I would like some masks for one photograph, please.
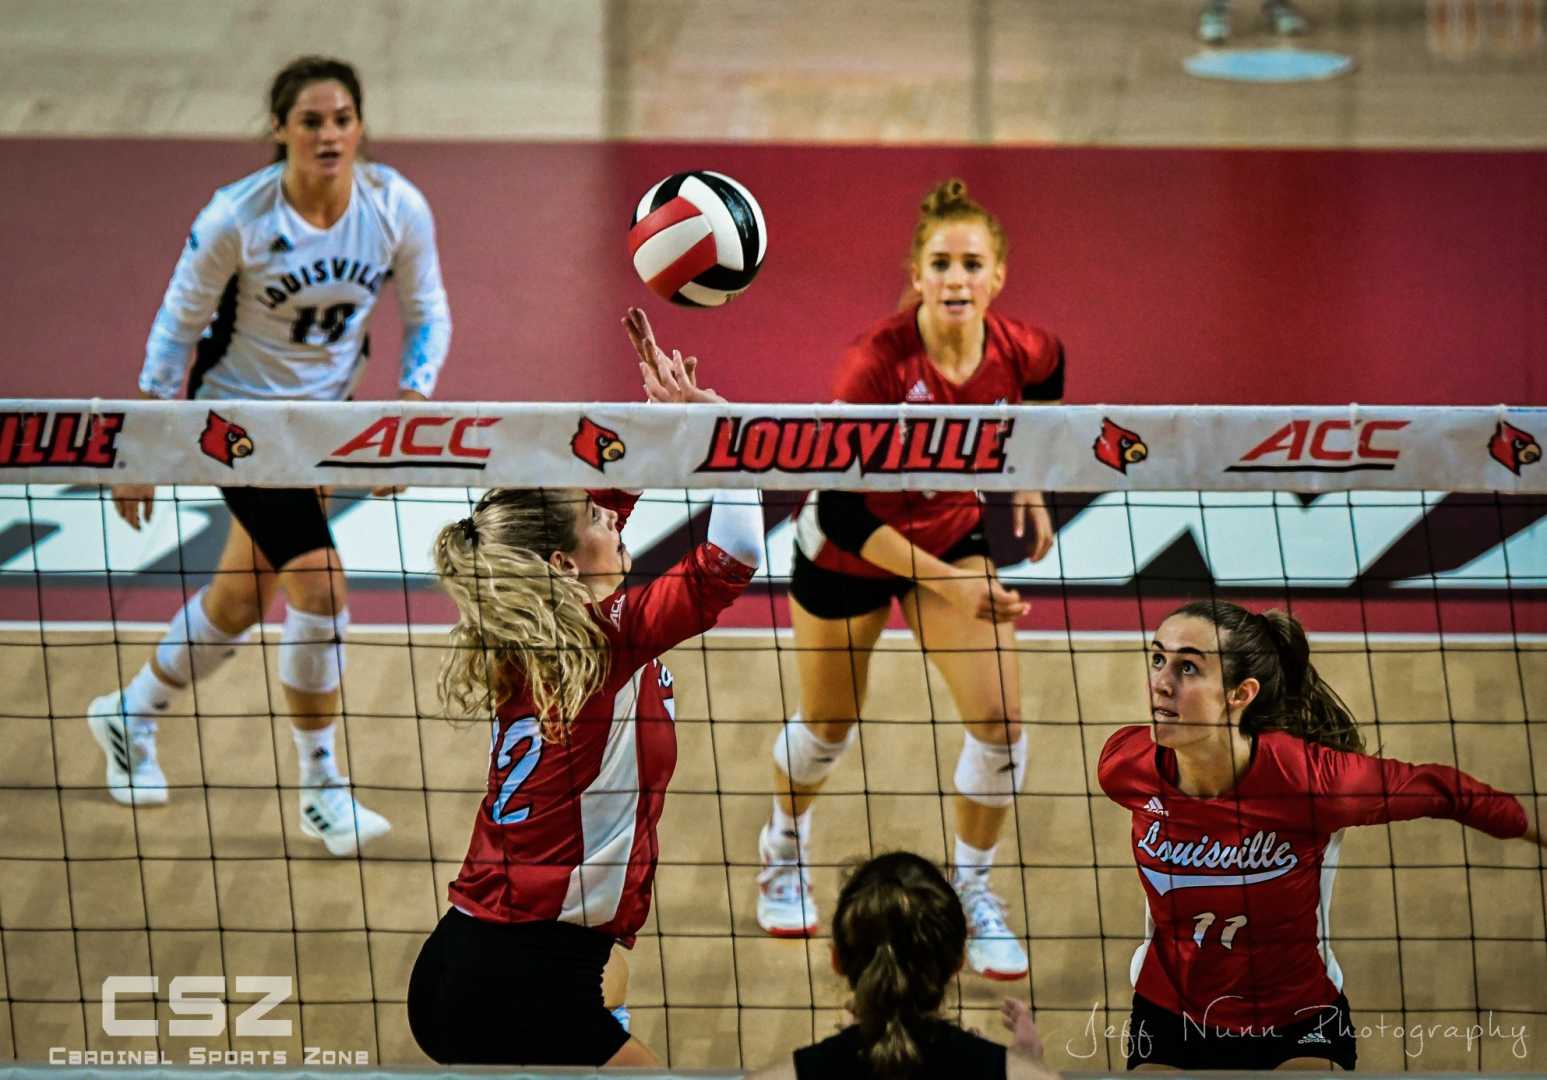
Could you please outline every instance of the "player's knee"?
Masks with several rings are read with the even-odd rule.
[[[847,744],[858,722],[854,717],[812,721],[800,720],[809,732],[822,742],[836,744]]]
[[[984,742],[1001,746],[1011,746],[1021,738],[1024,731],[1018,707],[1012,710],[989,709],[989,715],[966,725],[968,732],[975,738]]]
[[[286,563],[283,569],[283,583],[287,599],[291,607],[317,614],[329,614],[343,610],[346,604],[347,584],[335,550],[328,548],[305,553]]]
[[[808,724],[797,716],[788,721],[776,735],[772,749],[772,756],[778,768],[794,783],[804,787],[814,786],[825,781],[854,740],[858,730],[856,722],[848,721]]]
[[[256,618],[252,618],[243,623],[229,617],[229,612],[217,611],[211,603],[212,587],[206,587],[195,594],[173,618],[153,655],[158,677],[180,687],[211,674],[236,652],[236,644]]]
[[[330,693],[339,688],[344,664],[343,642],[349,621],[347,609],[341,608],[333,613],[315,613],[296,609],[292,604],[287,606],[278,653],[280,680],[283,685],[294,690],[315,694]]]
[[[1013,742],[1007,743],[985,741],[969,731],[965,732],[963,748],[959,757],[954,779],[958,794],[972,801],[990,807],[1008,807],[1024,783],[1027,769],[1028,737],[1021,730]]]
[[[210,622],[227,634],[241,633],[261,620],[264,609],[264,591],[254,575],[217,572],[205,595],[205,608]]]

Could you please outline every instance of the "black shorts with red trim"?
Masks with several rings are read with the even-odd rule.
[[[527,1066],[552,1065],[601,1066],[611,1059],[631,1037],[604,1005],[602,978],[614,941],[611,937],[580,925],[550,921],[506,924],[480,920],[451,907],[423,946],[410,976],[407,998],[410,1029],[423,1052],[440,1064]]]
[[[1173,1013],[1135,993],[1126,1036],[1127,1067],[1131,1070],[1142,1064],[1159,1064],[1187,1071],[1206,1070],[1272,1070],[1295,1058],[1328,1061],[1346,1070],[1354,1070],[1357,1059],[1357,1042],[1346,996],[1340,994],[1334,1003],[1306,1009],[1294,1023],[1268,1026],[1252,1032],[1224,1032],[1214,1026]]]
[[[821,619],[843,619],[866,614],[889,606],[894,599],[900,599],[916,586],[916,580],[892,575],[881,577],[860,577],[818,567],[797,548],[790,584],[790,594],[807,612]],[[939,557],[945,562],[954,563],[971,556],[992,557],[981,523]]]

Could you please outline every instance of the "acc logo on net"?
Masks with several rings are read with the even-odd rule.
[[[320,467],[374,469],[420,466],[484,470],[492,450],[473,443],[476,431],[498,425],[500,417],[460,417],[416,415],[382,417],[337,448],[325,459],[316,463]]]

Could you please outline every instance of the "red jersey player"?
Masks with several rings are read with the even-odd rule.
[[[653,1065],[659,1062],[603,1005],[603,971],[615,942],[629,947],[647,915],[658,852],[657,827],[677,755],[672,676],[658,656],[704,629],[745,589],[761,560],[764,524],[756,492],[717,493],[704,541],[662,576],[640,587],[621,589],[632,562],[619,534],[635,499],[622,492],[488,491],[468,518],[444,527],[434,545],[437,573],[460,611],[441,679],[442,696],[466,715],[495,713],[487,791],[479,807],[466,860],[449,890],[450,908],[424,946],[411,976],[408,998],[411,1029],[424,1052],[442,1064]],[[641,313],[631,312],[629,330],[642,355],[656,357],[644,370],[647,393],[654,401],[723,401],[696,386],[687,362],[658,354]]]
[[[1135,990],[1127,1042],[1129,1068],[1146,1062],[1183,1068],[1271,1069],[1293,1059],[1318,1059],[1352,1070],[1357,1050],[1340,970],[1327,941],[1332,884],[1344,827],[1429,817],[1453,819],[1497,837],[1540,840],[1520,801],[1448,766],[1412,764],[1365,755],[1352,715],[1310,664],[1307,639],[1297,620],[1280,612],[1257,614],[1225,601],[1186,604],[1162,623],[1150,648],[1151,727],[1127,726],[1110,737],[1100,758],[1099,779],[1105,794],[1132,812],[1132,847],[1148,902],[1147,939],[1136,952],[1130,972]]]
[[[1026,772],[1012,621],[1027,609],[1017,594],[999,585],[983,532],[980,502],[975,493],[820,493],[809,499],[799,516],[790,605],[801,685],[801,709],[775,739],[773,816],[760,835],[759,924],[774,936],[809,935],[819,923],[808,880],[811,802],[853,739],[864,699],[870,652],[889,619],[893,599],[900,599],[907,623],[944,678],[965,722],[964,746],[956,768],[956,839],[951,861],[969,922],[968,960],[974,970],[994,978],[1024,977],[1028,961],[988,880],[999,833]],[[922,205],[910,255],[911,283],[918,301],[870,329],[845,353],[836,386],[838,400],[853,403],[987,403],[1054,402],[1062,397],[1063,349],[1047,331],[988,310],[1006,280],[1006,240],[999,220],[968,196],[963,182],[950,179],[928,194]],[[1053,525],[1040,492],[1023,492],[1013,500],[1017,536],[1031,523],[1031,557],[1040,560],[1053,544]]]

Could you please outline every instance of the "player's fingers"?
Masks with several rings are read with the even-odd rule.
[[[653,343],[655,337],[653,329],[647,314],[642,308],[630,308],[630,312],[644,339]]]
[[[1017,591],[1005,589],[996,582],[991,587],[996,623],[1009,621],[1027,613],[1029,605],[1022,601]]]
[[[144,524],[148,524],[153,516],[155,505],[154,495],[150,495],[145,497],[142,502],[143,515],[142,519]]]
[[[1054,542],[1052,531],[1039,530],[1034,551],[1031,557],[1032,562],[1039,562],[1049,554]]]
[[[1026,506],[1017,499],[1012,504],[1012,523],[1013,535],[1017,538],[1023,537],[1026,514]]]
[[[639,366],[645,392],[650,401],[661,402],[670,400],[669,392],[662,384],[653,366],[644,362],[640,362]]]
[[[687,378],[683,358],[679,350],[673,349],[667,368],[667,377],[672,388],[679,393],[685,392],[687,388]]]

